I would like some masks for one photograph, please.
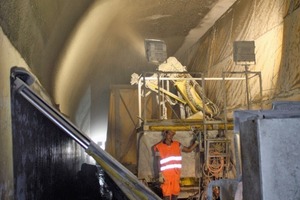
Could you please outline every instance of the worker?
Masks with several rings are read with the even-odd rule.
[[[197,138],[194,143],[188,147],[183,145],[177,141],[173,141],[173,138],[176,132],[171,130],[163,131],[163,140],[154,146],[155,157],[158,157],[159,169],[159,182],[161,183],[161,187],[164,200],[176,200],[180,192],[180,180],[181,168],[182,164],[181,163],[182,158],[181,156],[181,152],[192,152],[199,143]]]

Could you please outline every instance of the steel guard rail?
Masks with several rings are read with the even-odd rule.
[[[11,75],[13,82],[14,92],[18,92],[22,96],[49,119],[53,122],[80,145],[85,149],[86,153],[93,157],[97,162],[116,183],[128,198],[134,200],[140,199],[151,200],[160,200],[161,198],[156,195],[152,190],[145,185],[131,172],[115,159],[96,144],[87,136],[83,133],[65,117],[55,108],[51,105],[42,99],[34,90],[30,88],[28,84],[31,81],[26,81],[34,77],[30,74],[24,69],[16,68],[12,68]]]

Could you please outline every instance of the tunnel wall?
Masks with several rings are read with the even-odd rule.
[[[11,66],[16,65],[22,66],[25,68],[29,68],[25,62],[20,55],[12,45],[4,34],[0,26],[0,83],[1,87],[0,94],[0,153],[0,168],[1,166],[0,175],[0,200],[13,200],[13,187],[14,183],[13,174],[13,165],[12,146],[11,109],[10,86],[10,70]]]
[[[77,174],[80,170],[86,155],[82,147],[79,145],[62,130],[39,111],[17,92],[12,88],[11,94],[12,126],[12,138],[14,186],[14,195],[15,199],[76,199],[78,194]]]
[[[300,59],[300,43],[299,36],[300,25],[299,21],[300,13],[300,1],[270,0],[239,0],[212,26],[206,34],[199,39],[197,43],[182,56],[179,60],[187,67],[189,71],[199,71],[203,72],[209,77],[222,77],[222,72],[245,71],[245,66],[241,65],[236,65],[233,60],[233,41],[254,41],[255,45],[256,63],[249,66],[249,70],[261,72],[263,89],[262,92],[263,108],[269,109],[272,101],[279,100],[300,100]],[[226,82],[227,100],[227,106],[232,109],[246,107],[246,87],[244,81]],[[206,91],[210,99],[219,105],[224,104],[224,99],[220,90],[222,82],[214,81],[206,81]],[[249,88],[251,109],[259,108],[260,96],[258,78],[249,80]],[[238,77],[232,75],[230,77]]]

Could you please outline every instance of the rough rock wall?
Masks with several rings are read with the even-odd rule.
[[[183,64],[187,66],[189,71],[200,71],[205,73],[209,77],[222,77],[222,72],[244,71],[246,67],[237,65],[233,62],[233,41],[255,41],[256,64],[249,66],[249,71],[261,71],[262,84],[263,108],[269,108],[272,101],[281,100],[300,100],[300,69],[299,65],[300,45],[299,35],[300,25],[299,19],[300,15],[300,1],[268,0],[240,0],[235,3],[193,47],[180,59]],[[246,107],[246,92],[245,81],[226,81],[225,85],[227,93],[227,106],[232,109]],[[219,105],[224,105],[223,92],[218,88],[222,88],[222,81],[207,81],[206,88],[209,97]],[[250,104],[252,109],[259,107],[260,93],[258,78],[254,78],[249,81]],[[245,77],[241,75],[240,76],[227,74],[232,77]]]
[[[0,12],[0,23],[4,33],[8,36],[9,40],[12,41],[14,47],[18,50],[33,72],[40,80],[47,91],[51,92],[52,82],[51,77],[52,79],[56,69],[53,69],[61,53],[66,41],[78,22],[78,20],[94,0],[87,0],[83,1],[79,0],[68,0],[64,1],[58,0],[47,1],[31,0],[10,0],[8,1],[1,1]]]
[[[9,79],[10,75],[10,68],[15,65],[24,67],[28,69],[28,66],[17,51],[12,45],[4,34],[1,27],[0,29],[0,70],[1,68],[0,77],[0,83],[1,87],[0,94],[0,153],[0,168],[1,166],[0,175],[0,199],[4,200],[8,199],[9,200],[13,199],[13,187],[14,183],[13,176],[13,167],[12,144],[12,137],[11,130],[12,132],[11,121],[11,114],[10,83]]]

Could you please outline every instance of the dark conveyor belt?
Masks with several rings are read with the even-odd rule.
[[[106,152],[103,150],[88,137],[84,134],[55,108],[51,105],[42,99],[34,90],[29,87],[32,82],[33,76],[28,72],[23,69],[16,68],[12,69],[11,76],[14,82],[14,92],[18,92],[20,94],[29,102],[49,119],[53,122],[72,138],[81,146],[85,149],[86,153],[93,157],[97,162],[116,183],[128,198],[134,200],[139,199],[143,199],[156,200],[161,199],[150,189],[140,181],[138,180],[136,176]]]

